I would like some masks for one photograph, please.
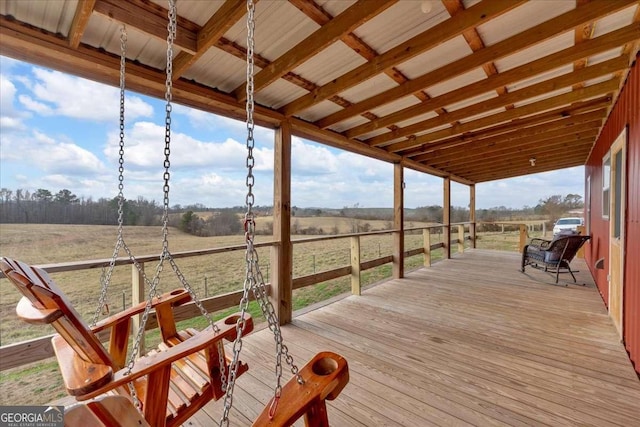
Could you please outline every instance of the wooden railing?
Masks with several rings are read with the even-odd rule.
[[[298,289],[346,276],[351,276],[351,289],[353,294],[360,295],[362,289],[361,272],[389,263],[393,262],[393,255],[387,255],[364,261],[361,258],[360,242],[363,237],[386,234],[391,235],[399,230],[385,230],[381,231],[316,237],[293,240],[292,245],[339,239],[350,239],[350,264],[333,269],[293,278],[293,289]],[[404,251],[404,258],[424,254],[424,266],[430,266],[432,261],[431,251],[456,243],[458,247],[458,252],[464,252],[464,240],[473,240],[472,228],[475,224],[459,223],[450,225],[458,227],[458,239],[451,239],[448,232],[450,228],[442,224],[405,229],[404,232],[414,232],[422,229],[423,245],[415,249]],[[0,371],[21,366],[54,356],[50,335],[0,347]],[[101,259],[64,263],[38,265],[49,273],[56,273],[104,268],[109,265],[111,259]],[[213,312],[237,306],[242,296],[242,289],[200,300],[207,311]],[[144,300],[144,281],[140,278],[140,273],[129,258],[121,257],[116,260],[115,265],[132,265],[132,305]],[[183,258],[246,250],[245,244],[218,248],[171,253],[174,258]],[[176,321],[188,320],[201,314],[194,302],[178,307],[175,312]],[[432,231],[436,229],[443,229],[443,236],[449,236],[441,242],[431,243]],[[158,262],[158,255],[136,257],[139,264]],[[151,313],[145,329],[156,329],[157,325],[155,314]],[[269,241],[255,244],[255,248],[276,246],[278,242]],[[469,236],[465,239],[465,226],[469,227]],[[0,278],[4,277],[0,271]]]

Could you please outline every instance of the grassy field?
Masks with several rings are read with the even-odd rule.
[[[33,264],[45,264],[83,260],[111,258],[116,237],[116,227],[106,226],[0,224],[0,255],[15,258]],[[180,269],[200,297],[210,296],[242,288],[245,272],[243,250],[177,260]],[[65,395],[54,359],[0,373],[0,404],[24,403],[43,404]],[[329,241],[295,244],[293,252],[294,261],[293,276],[298,277],[347,265],[350,261],[350,239],[334,239]],[[99,297],[101,270],[87,270],[78,272],[57,273],[52,276],[88,323],[92,319]],[[0,279],[0,344],[4,345],[52,333],[53,328],[28,325],[18,320],[14,310],[20,294],[5,279]],[[158,254],[162,245],[162,230],[158,227],[126,227],[124,233],[125,241],[135,256]],[[169,249],[173,252],[243,244],[243,236],[196,237],[171,229]],[[294,310],[351,290],[348,276],[294,291]],[[109,304],[112,314],[131,305],[130,266],[115,268],[109,288]],[[363,236],[361,243],[363,261],[391,254],[393,241],[390,235]],[[518,236],[514,233],[487,233],[479,236],[478,247],[508,250],[517,250]],[[342,232],[349,232],[354,222],[346,218],[319,218],[314,223],[312,218],[299,218],[301,227],[337,227]],[[363,286],[391,277],[391,265],[384,266],[362,272]],[[162,292],[181,286],[168,266],[162,273],[160,284]],[[422,232],[406,232],[405,250],[422,247]],[[270,272],[268,248],[258,250],[262,270],[267,282]],[[410,270],[422,266],[422,255],[405,259],[405,269]],[[186,322],[194,327],[203,327],[206,322],[202,317]],[[385,229],[387,224],[383,221],[368,221],[374,229]],[[250,311],[259,321],[260,311],[254,303]],[[432,235],[432,244],[441,241],[442,235]],[[440,250],[431,255],[434,261],[443,256]],[[153,274],[156,265],[147,265],[147,274]],[[257,236],[257,242],[270,240],[270,236]],[[19,399],[26,394],[32,396],[27,403]],[[407,226],[419,226],[424,224],[412,223]],[[293,240],[310,236],[294,236]],[[154,335],[150,333],[149,340],[153,341]]]

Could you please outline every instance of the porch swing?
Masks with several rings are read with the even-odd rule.
[[[336,353],[320,352],[299,371],[283,341],[278,319],[269,299],[254,245],[255,221],[253,210],[253,108],[253,80],[254,0],[247,0],[247,187],[245,223],[246,257],[246,274],[239,312],[214,323],[168,251],[168,218],[170,130],[173,42],[176,30],[176,14],[175,0],[169,0],[169,17],[167,45],[166,113],[163,236],[163,250],[153,279],[148,279],[124,242],[122,235],[122,196],[124,71],[126,34],[123,29],[121,40],[121,117],[119,218],[118,237],[113,259],[103,280],[101,296],[92,327],[87,326],[61,291],[44,270],[7,258],[0,258],[0,266],[5,275],[24,296],[16,308],[18,316],[26,322],[37,324],[51,324],[58,333],[52,342],[67,391],[81,401],[91,399],[89,403],[75,406],[66,413],[66,425],[132,425],[173,426],[181,424],[211,400],[224,398],[220,426],[228,426],[235,382],[249,367],[240,361],[243,335],[253,330],[253,320],[247,311],[250,290],[258,302],[274,338],[276,346],[276,384],[273,397],[252,425],[290,425],[303,415],[307,426],[329,426],[325,401],[335,399],[349,381],[347,361]],[[97,318],[105,303],[108,284],[120,246],[124,248],[150,288],[147,301],[99,322]],[[210,326],[200,333],[192,329],[177,331],[172,309],[193,300]],[[153,308],[163,340],[157,349],[136,360],[146,324]],[[169,262],[184,288],[160,295],[157,287],[165,259]],[[128,361],[126,356],[132,316],[143,315]],[[282,387],[282,357],[290,367],[293,378]],[[233,342],[232,357],[225,356],[223,339]],[[108,351],[102,346],[99,334],[110,332]]]

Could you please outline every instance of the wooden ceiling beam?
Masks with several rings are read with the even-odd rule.
[[[158,39],[167,41],[167,34],[168,10],[154,3],[144,0],[97,0],[93,11],[150,35]],[[174,44],[182,50],[192,54],[197,53],[197,32],[200,27],[196,24],[178,16],[177,23],[177,29]]]
[[[452,170],[466,164],[485,161],[490,162],[503,158],[507,158],[516,154],[529,153],[545,153],[559,146],[571,146],[571,144],[592,144],[599,133],[599,127],[593,127],[582,131],[576,131],[555,137],[544,135],[528,141],[523,141],[516,144],[508,144],[476,150],[471,146],[473,155],[464,155],[469,153],[469,149],[465,152],[460,152],[461,156],[445,159],[436,158],[431,161],[422,162],[432,167],[445,170]]]
[[[570,136],[580,135],[584,136],[585,131],[590,135],[595,132],[597,134],[602,124],[602,119],[565,127],[548,132],[525,136],[521,138],[492,142],[480,140],[471,142],[462,146],[457,147],[443,155],[435,156],[419,161],[426,164],[435,165],[453,164],[456,162],[462,162],[467,159],[497,152],[504,149],[510,149],[514,147],[529,146],[536,144],[541,147],[553,140]]]
[[[206,53],[210,47],[214,46],[233,25],[241,19],[246,13],[246,0],[227,0],[223,4],[197,33],[197,42],[196,47],[197,51],[193,53],[182,51],[174,58],[173,67],[173,79],[174,81],[180,78],[188,68]]]
[[[544,73],[564,65],[572,61],[591,56],[613,49],[624,43],[628,43],[634,40],[640,40],[640,25],[635,23],[628,26],[585,42],[579,46],[573,46],[555,53],[496,75],[492,75],[485,79],[433,98],[420,104],[414,105],[378,119],[355,127],[343,132],[348,138],[354,138],[358,136],[392,124],[401,122],[444,106],[452,104],[474,97],[503,86],[515,83],[529,77]]]
[[[326,11],[313,0],[289,0],[289,2],[311,19],[318,24],[322,26],[330,22],[333,16]],[[353,33],[348,33],[340,37],[340,40],[346,45],[369,62],[374,60],[380,54]],[[394,67],[384,70],[385,74],[399,84],[402,84],[409,80],[401,71]],[[428,101],[429,97],[424,91],[419,91],[413,94],[422,101]],[[369,120],[375,120],[379,117],[369,111],[361,114]],[[339,98],[341,102],[335,102],[345,108],[352,104],[345,105],[346,100]],[[392,125],[388,127],[393,131],[396,127]],[[314,91],[318,86],[315,86],[308,91]],[[333,102],[337,96],[328,99]]]
[[[499,124],[519,117],[533,114],[565,105],[568,105],[574,102],[595,97],[612,92],[617,90],[620,84],[620,78],[612,78],[612,79],[581,89],[528,104],[509,110],[478,119],[467,122],[442,130],[419,136],[413,139],[393,144],[385,148],[391,152],[397,152],[419,146],[424,143],[435,141],[470,131]]]
[[[556,90],[571,86],[576,83],[586,81],[613,73],[628,66],[628,57],[618,57],[607,61],[519,89],[502,96],[495,97],[448,113],[441,116],[428,119],[363,141],[369,145],[378,146],[401,137],[407,136],[459,120],[471,117],[515,103],[519,103]]]
[[[0,37],[2,41],[2,54],[23,61],[34,63],[70,74],[117,87],[119,83],[120,57],[101,50],[81,44],[78,49],[72,49],[65,40],[55,35],[0,16]],[[177,103],[224,116],[244,120],[246,115],[245,104],[237,102],[232,96],[201,85],[181,79],[173,84],[173,100]],[[164,99],[166,78],[164,71],[149,68],[132,62],[127,62],[127,89],[161,99]],[[285,118],[275,111],[256,105],[255,118],[257,125],[273,128]]]
[[[595,26],[595,22],[590,22],[576,28],[574,36],[574,44],[577,46],[587,41],[592,37]],[[587,58],[583,58],[573,62],[573,66],[574,70],[583,68],[587,66]],[[591,0],[577,0],[575,5],[580,6],[589,2]],[[578,89],[584,87],[584,83],[579,83],[574,85],[574,89]]]
[[[515,119],[511,121],[487,128],[475,131],[465,132],[464,134],[448,138],[435,142],[425,143],[420,146],[398,153],[404,156],[414,158],[418,160],[423,156],[438,151],[465,144],[471,141],[475,140],[504,135],[516,131],[541,124],[563,120],[568,117],[580,115],[600,109],[608,111],[611,101],[611,96],[606,96],[590,100],[578,102],[571,106],[564,106],[529,116]]]
[[[517,52],[581,25],[615,12],[628,6],[638,0],[621,0],[617,2],[609,1],[591,2],[588,7],[584,6],[575,9],[515,35],[486,48],[437,69],[397,87],[388,90],[360,102],[354,104],[350,107],[332,114],[315,122],[320,127],[325,128],[368,110],[387,104],[421,89],[427,88],[441,82],[463,74],[475,68]]]
[[[543,152],[534,149],[524,150],[515,153],[503,154],[473,161],[453,166],[447,170],[453,173],[470,176],[477,176],[481,174],[493,172],[503,166],[511,165],[515,165],[523,168],[530,167],[530,159],[535,158],[535,162],[549,160],[558,160],[570,158],[572,154],[585,158],[593,145],[595,141],[595,136],[588,140],[573,142],[567,140],[554,146],[551,146]]]
[[[579,153],[569,154],[560,158],[546,159],[536,160],[536,165],[532,168],[528,162],[520,166],[511,164],[501,168],[497,168],[489,172],[469,175],[468,179],[478,182],[485,182],[500,179],[505,179],[520,176],[533,174],[578,166],[584,166],[589,151]]]
[[[493,0],[475,5],[446,21],[437,25],[380,55],[369,62],[360,66],[288,104],[280,110],[287,116],[295,114],[354,86],[386,70],[457,36],[466,30],[477,26],[518,6],[523,1]],[[424,88],[420,87],[415,90],[407,93],[407,96]],[[371,109],[366,108],[352,115],[356,115]]]
[[[259,91],[275,81],[310,58],[314,56],[344,35],[347,34],[393,5],[399,0],[360,0],[339,15],[274,61],[267,67],[258,72],[254,78],[254,91]],[[246,82],[233,91],[234,96],[241,102],[246,101]]]
[[[606,117],[608,112],[606,108],[601,109],[585,113],[559,118],[553,117],[552,121],[545,120],[544,122],[530,124],[526,123],[522,123],[517,127],[510,129],[506,132],[493,135],[480,135],[462,140],[453,141],[446,145],[440,146],[428,151],[423,151],[419,154],[409,156],[418,161],[428,161],[435,158],[443,158],[457,148],[471,143],[476,144],[484,144],[489,145],[498,144],[507,141],[513,141],[538,135],[549,132],[599,120],[601,121]]]
[[[485,138],[470,139],[455,145],[450,145],[439,148],[430,152],[411,157],[417,161],[430,163],[432,161],[471,156],[475,155],[475,150],[482,148],[498,147],[502,144],[516,145],[521,143],[540,139],[550,134],[549,138],[565,134],[568,130],[578,125],[589,123],[598,122],[600,127],[607,112],[606,108],[592,112],[573,116],[529,127],[519,128],[505,134],[501,134]],[[472,146],[473,150],[468,149]]]
[[[486,47],[481,37],[476,28],[473,28],[463,32],[463,37],[473,52],[476,52]],[[461,0],[442,0],[442,2],[452,17],[464,10],[464,6]],[[481,66],[488,77],[499,74],[494,62],[489,62]],[[508,91],[506,86],[498,86],[495,90],[499,97],[500,96],[505,95]],[[506,105],[507,109],[513,108],[513,105]]]
[[[515,153],[510,156],[505,156],[476,161],[452,168],[451,171],[463,175],[476,176],[481,174],[490,173],[496,170],[505,169],[509,169],[513,167],[527,168],[531,167],[530,159],[535,158],[536,166],[540,163],[556,161],[563,161],[572,157],[572,154],[586,157],[592,146],[595,140],[595,137],[588,141],[583,142],[570,146],[563,146],[544,152],[529,152]]]
[[[96,2],[96,0],[79,0],[69,32],[68,36],[69,44],[72,48],[77,48],[79,45],[86,28],[88,24]]]

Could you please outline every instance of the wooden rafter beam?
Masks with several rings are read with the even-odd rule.
[[[119,83],[120,57],[82,44],[76,49],[72,49],[65,40],[55,35],[0,16],[0,35],[3,55],[27,62],[37,63],[43,66],[116,87]],[[173,98],[175,102],[215,114],[244,120],[246,113],[244,104],[238,102],[231,96],[201,85],[184,80],[180,80],[173,85]],[[150,68],[136,63],[127,63],[127,85],[128,89],[160,99],[164,98],[166,78],[164,71]],[[275,111],[256,105],[255,115],[256,123],[262,126],[275,127],[284,117]]]
[[[596,122],[601,126],[603,120],[606,116],[606,109],[600,109],[594,111],[564,118],[528,127],[524,127],[512,130],[510,132],[484,138],[472,139],[454,145],[452,144],[415,157],[415,160],[429,164],[472,157],[485,150],[488,152],[495,149],[542,141],[546,138],[552,138],[572,133],[576,126]]]
[[[468,144],[467,149],[456,153],[451,154],[451,157],[444,159],[437,158],[430,162],[424,162],[433,167],[445,170],[453,170],[457,167],[476,162],[483,163],[491,163],[496,161],[496,159],[504,159],[515,154],[526,152],[546,152],[550,149],[557,147],[561,145],[583,143],[587,142],[592,145],[599,132],[601,121],[577,126],[571,131],[565,131],[563,135],[552,137],[549,135],[542,135],[521,141],[516,144],[503,144],[492,147],[478,147],[478,145],[473,143]],[[473,155],[464,155],[469,153],[469,149],[473,151]]]
[[[167,31],[168,13],[167,9],[146,0],[96,0],[94,11],[154,37],[161,40],[167,40]],[[197,33],[200,27],[194,23],[178,16],[177,25],[176,38],[174,44],[184,51],[193,54],[197,53]]]
[[[397,152],[418,146],[426,142],[437,141],[452,136],[477,129],[488,127],[508,121],[522,116],[526,116],[572,103],[581,100],[595,97],[618,90],[620,82],[620,78],[612,78],[612,79],[568,93],[549,98],[485,117],[460,124],[456,126],[416,137],[410,140],[392,144],[385,148],[391,152]]]
[[[484,173],[491,172],[495,169],[510,164],[514,164],[526,168],[529,159],[534,158],[541,161],[547,159],[551,160],[577,153],[579,157],[587,154],[595,142],[596,137],[592,136],[577,140],[564,139],[563,141],[559,140],[553,145],[545,146],[543,150],[537,147],[519,150],[514,150],[508,153],[503,153],[489,156],[484,159],[476,159],[448,167],[447,170],[462,175],[476,175]]]
[[[444,115],[428,119],[366,140],[369,145],[380,146],[392,140],[459,120],[471,117],[515,103],[519,103],[556,90],[571,86],[577,83],[587,81],[598,77],[605,76],[628,66],[628,57],[618,57],[590,67],[585,68],[516,90],[502,96],[495,97],[448,113]]]
[[[326,25],[333,17],[313,0],[289,0],[290,3],[319,25]],[[369,62],[373,60],[380,55],[354,33],[348,33],[340,37],[340,40],[346,45]],[[387,69],[383,72],[398,84],[402,84],[409,80],[401,71],[394,67]],[[335,96],[328,99],[345,108],[352,104],[345,105],[345,99]],[[413,94],[422,101],[428,100],[429,96],[423,91],[419,91]],[[361,115],[370,120],[375,120],[379,117],[370,112],[366,112]],[[396,126],[390,125],[389,129],[394,130]],[[314,86],[310,91],[315,90],[318,86]]]
[[[573,46],[531,62],[471,84],[433,98],[420,104],[414,105],[365,124],[354,127],[344,132],[347,137],[353,138],[391,124],[400,122],[428,112],[439,107],[456,103],[468,98],[472,98],[497,88],[514,83],[528,77],[544,73],[576,60],[601,53],[631,41],[640,39],[640,26],[636,23],[585,42],[579,46]]]
[[[174,59],[173,68],[173,77],[174,81],[181,77],[188,68],[207,52],[209,48],[215,45],[232,26],[246,14],[246,0],[227,0],[197,33],[197,50],[194,54],[184,51],[180,52]]]
[[[607,1],[589,3],[589,7],[584,6],[570,11],[472,54],[446,65],[397,87],[390,89],[360,102],[354,104],[350,107],[332,114],[316,122],[319,127],[325,128],[359,114],[364,111],[384,105],[422,89],[463,74],[474,68],[503,57],[511,55],[536,43],[540,43],[550,38],[583,24],[615,12],[633,3],[638,0],[620,0],[619,2]],[[469,8],[465,12],[470,11],[474,8]]]
[[[88,24],[96,2],[96,0],[79,0],[69,32],[68,36],[69,44],[72,48],[77,48],[79,45],[86,28]]]
[[[281,110],[285,115],[289,116],[308,108],[330,97],[346,90],[386,70],[461,34],[465,30],[472,28],[518,6],[521,1],[501,0],[495,0],[488,2],[482,2],[464,11],[453,18],[436,26],[380,55],[369,62],[320,87],[306,95],[284,106]],[[362,113],[373,108],[364,108],[351,116]],[[408,95],[422,90],[424,86],[407,93]]]
[[[351,32],[356,28],[385,10],[399,0],[360,0],[349,8],[274,61],[266,68],[257,73],[254,79],[254,90],[258,91],[275,81],[337,40],[342,36]],[[233,91],[234,96],[241,102],[246,100],[246,82]]]
[[[586,41],[591,39],[595,26],[595,22],[589,22],[580,26],[575,29],[574,40],[574,44],[577,46]],[[583,68],[587,66],[587,58],[583,58],[579,60],[573,62],[574,71],[575,70]],[[590,0],[577,0],[576,5],[580,6],[588,2]],[[578,89],[584,87],[584,83],[579,83],[574,85],[574,89]]]
[[[596,117],[602,114],[598,111],[594,118],[594,114],[590,113],[583,115],[585,120],[592,119],[588,121],[583,121],[573,124],[568,124],[564,125],[568,120],[560,120],[554,129],[545,131],[548,125],[541,125],[526,129],[523,136],[518,135],[516,131],[509,134],[508,138],[503,138],[498,140],[494,137],[478,140],[474,140],[462,145],[456,146],[440,152],[440,154],[429,153],[430,156],[420,159],[421,162],[432,165],[463,161],[466,159],[507,149],[532,144],[543,144],[545,141],[577,134],[583,132],[599,131],[602,124],[602,118]]]
[[[568,117],[575,116],[601,109],[609,109],[612,99],[611,95],[593,99],[593,100],[578,102],[571,106],[563,106],[543,112],[524,117],[519,117],[513,120],[493,126],[479,130],[466,132],[463,134],[440,140],[436,142],[425,143],[420,146],[401,153],[406,157],[414,158],[419,161],[427,159],[429,154],[462,145],[474,140],[483,139],[495,136],[500,137],[509,133],[540,124],[563,120]]]
[[[471,28],[462,33],[463,37],[473,52],[476,52],[485,48],[485,44],[476,28]],[[462,0],[442,0],[442,2],[449,13],[452,17],[459,13],[465,9]],[[488,62],[482,66],[483,70],[488,77],[498,74],[498,72],[494,62]],[[505,95],[508,89],[504,86],[500,86],[495,89],[498,96]],[[514,107],[512,105],[506,105],[505,108],[509,109]]]
[[[500,179],[504,179],[519,176],[544,172],[578,166],[582,166],[585,164],[589,150],[583,152],[568,154],[562,157],[554,156],[551,158],[536,158],[536,163],[535,167],[531,167],[527,159],[522,160],[520,166],[513,163],[506,164],[501,168],[495,168],[487,172],[475,173],[470,173],[467,178],[476,182],[485,182]]]

